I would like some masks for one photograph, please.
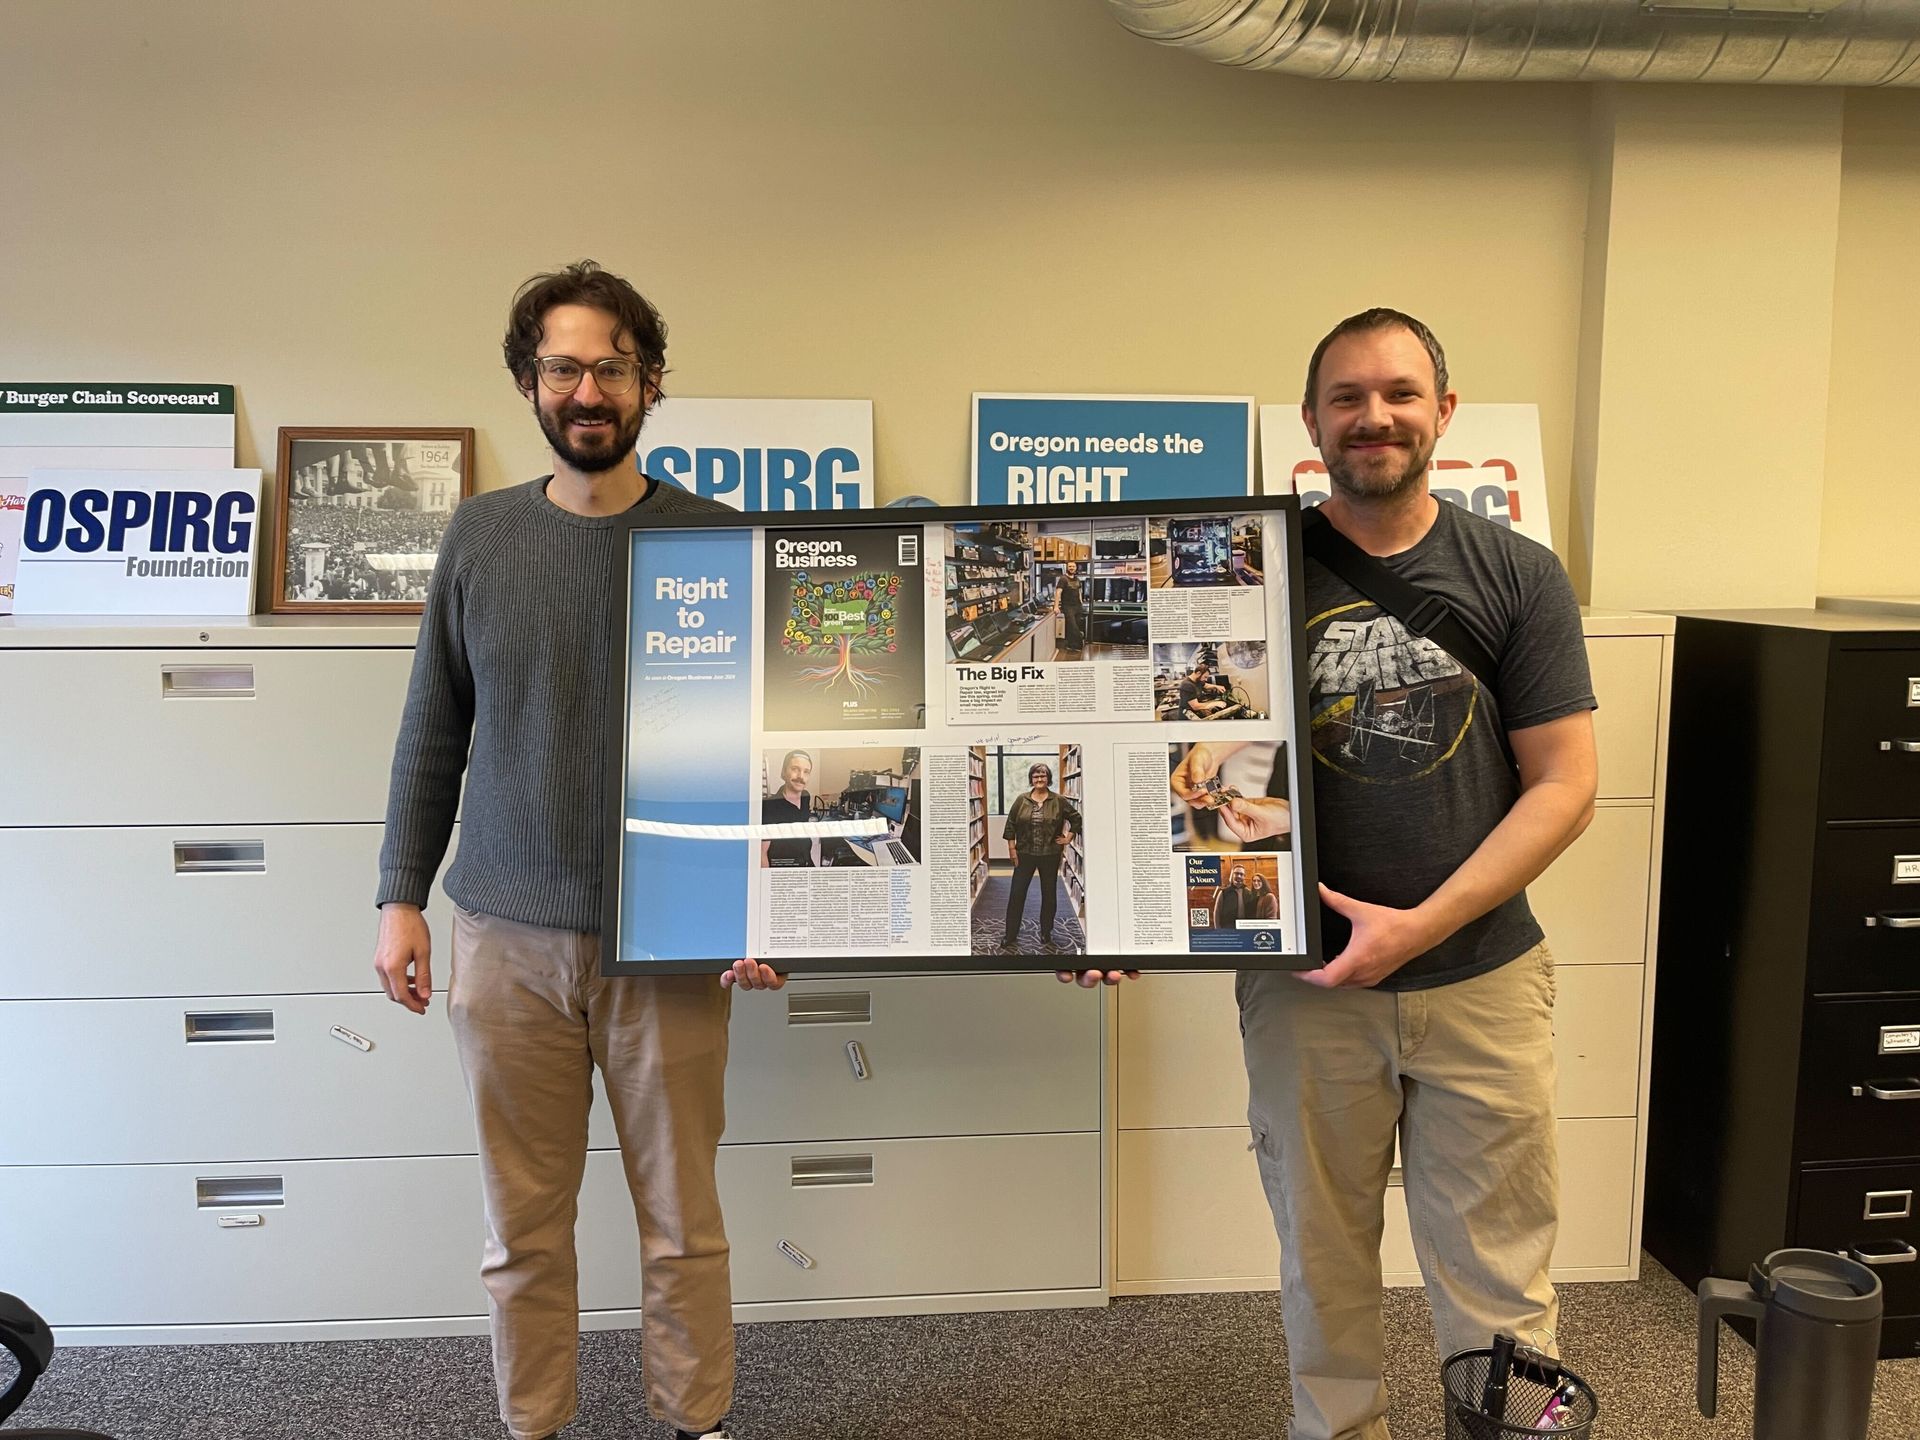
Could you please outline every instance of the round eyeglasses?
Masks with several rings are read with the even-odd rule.
[[[598,390],[609,396],[623,395],[633,388],[642,370],[637,361],[623,358],[608,358],[587,365],[569,356],[551,355],[536,358],[534,362],[541,383],[551,392],[569,396],[577,390],[586,372],[592,370]]]

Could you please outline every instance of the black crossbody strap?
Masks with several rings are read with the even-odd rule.
[[[1412,635],[1429,639],[1469,669],[1497,699],[1498,664],[1471,634],[1443,598],[1412,584],[1348,539],[1318,509],[1308,509],[1301,514],[1304,555],[1319,563],[1398,620]],[[1511,764],[1515,757],[1503,731],[1498,736]]]

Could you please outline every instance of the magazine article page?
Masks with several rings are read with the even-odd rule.
[[[831,969],[830,960],[897,958],[931,967],[958,956],[1093,956],[1304,955],[1303,884],[1291,826],[1299,747],[1288,743],[1296,716],[1282,514],[1223,499],[1219,512],[943,520],[939,523],[779,524],[722,531],[634,532],[625,836],[620,907],[622,953],[671,959],[748,954],[781,968]],[[700,755],[734,754],[696,778],[656,754],[684,734]],[[752,633],[730,644],[707,634],[721,610]],[[726,575],[694,575],[701,536]],[[656,915],[691,911],[709,923],[661,926]]]

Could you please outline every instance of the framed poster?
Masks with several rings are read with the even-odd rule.
[[[456,504],[473,494],[474,432],[471,428],[281,428],[279,436],[270,610],[274,613],[338,612],[421,613],[441,540]]]
[[[783,971],[1307,967],[1321,960],[1311,809],[1298,499],[1242,496],[1227,499],[629,518],[623,541],[606,735],[604,972],[628,975],[706,971],[749,955]]]

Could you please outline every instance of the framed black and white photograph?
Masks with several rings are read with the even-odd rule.
[[[279,433],[271,612],[276,613],[351,611],[374,613],[420,613],[447,524],[457,504],[472,494],[474,430],[467,428],[309,428],[282,428]]]

